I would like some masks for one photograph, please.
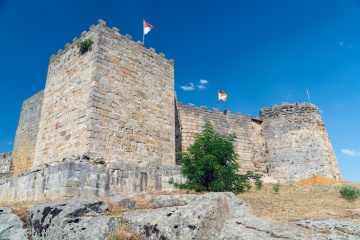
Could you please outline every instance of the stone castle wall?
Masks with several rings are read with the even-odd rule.
[[[0,202],[32,201],[53,200],[83,197],[89,198],[96,197],[108,197],[116,195],[125,196],[132,194],[144,192],[167,191],[173,190],[173,186],[168,183],[171,179],[177,182],[183,182],[184,178],[180,175],[179,166],[170,164],[159,164],[155,162],[150,162],[128,163],[114,160],[110,160],[104,165],[91,164],[85,160],[66,159],[62,162],[54,162],[38,166],[16,178],[9,177],[0,179]]]
[[[119,159],[128,162],[147,160],[163,163],[175,163],[175,133],[174,72],[173,61],[165,58],[164,54],[156,54],[153,49],[145,49],[141,42],[135,43],[130,36],[123,36],[119,34],[117,29],[112,30],[102,25],[98,25],[98,47],[95,60],[96,72],[90,97],[89,111],[91,120],[90,145],[90,154]]]
[[[241,167],[241,173],[246,173],[246,171],[253,171],[261,173],[266,173],[266,153],[265,142],[261,135],[261,121],[252,118],[251,115],[241,115],[241,113],[232,114],[228,110],[226,114],[216,109],[209,110],[205,107],[196,108],[193,104],[183,105],[179,102],[177,102],[177,111],[179,122],[177,140],[181,146],[182,150],[184,150],[194,142],[196,134],[202,132],[202,127],[206,121],[210,121],[217,132],[227,135],[235,133],[237,137],[236,144],[236,150],[239,154],[239,158],[238,160]]]
[[[33,166],[54,161],[75,153],[85,153],[88,151],[87,132],[87,126],[90,119],[88,112],[89,96],[95,67],[92,60],[96,57],[94,51],[87,52],[86,54],[80,55],[76,43],[86,38],[94,38],[95,32],[91,31],[82,34],[81,40],[75,38],[73,44],[67,44],[64,50],[59,50],[57,55],[51,57],[49,65],[40,120],[39,129],[35,152],[34,162]]]
[[[39,122],[42,107],[43,103],[43,99],[44,91],[42,90],[30,98],[23,102],[22,109],[21,108],[20,118],[16,133],[12,155],[13,167],[13,173],[17,176],[21,172],[30,170],[34,162],[35,148],[38,134]]]
[[[74,39],[73,44],[67,44],[64,50],[59,50],[58,55],[52,56],[49,66],[40,121],[40,125],[35,152],[34,166],[55,161],[75,153],[79,153],[107,158],[113,158],[130,162],[142,160],[147,160],[165,163],[175,163],[175,154],[173,150],[175,145],[174,74],[173,61],[165,59],[164,54],[156,54],[153,49],[145,49],[142,44],[133,42],[130,36],[121,36],[116,28],[112,29],[106,27],[104,21],[99,20],[99,25],[91,27],[89,32],[83,32],[80,39]],[[76,44],[85,39],[91,39],[95,41],[90,52],[80,55]]]
[[[300,104],[284,104],[280,106],[274,106],[270,108],[265,108],[260,111],[260,116],[263,120],[262,127],[264,136],[268,150],[268,161],[270,164],[270,170],[269,174],[274,178],[279,179],[284,179],[290,181],[297,180],[317,175],[322,175],[329,178],[336,179],[341,179],[342,177],[330,140],[319,111],[317,107],[311,104],[304,103]]]
[[[6,177],[12,175],[12,159],[11,152],[6,152],[8,153],[0,153],[0,178]]]
[[[175,151],[184,150],[195,140],[196,133],[200,133],[205,122],[210,121],[217,132],[224,134],[236,133],[237,137],[236,145],[242,172],[251,171],[264,174],[280,180],[292,181],[318,174],[339,180],[341,176],[334,152],[319,112],[315,106],[307,104],[288,104],[261,109],[259,117],[253,118],[249,115],[233,114],[215,109],[209,110],[205,107],[196,108],[192,103],[186,106],[179,102],[175,104],[174,81],[174,64],[172,60],[167,60],[162,53],[156,54],[154,48],[146,49],[141,42],[134,43],[129,35],[122,36],[117,28],[109,29],[103,20],[99,20],[99,24],[82,33],[80,39],[75,38],[72,44],[67,44],[64,50],[59,50],[57,56],[53,55],[50,60],[45,90],[37,94],[24,102],[14,145],[13,158],[14,176],[39,165],[57,162],[75,153],[126,162],[148,161],[152,164],[175,164]],[[76,44],[85,39],[90,39],[94,41],[91,51],[81,55]]]

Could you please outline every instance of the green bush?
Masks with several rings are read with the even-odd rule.
[[[258,174],[256,174],[255,177],[255,185],[257,190],[258,190],[262,189],[263,185],[263,181],[261,180],[261,176]]]
[[[341,187],[340,192],[341,197],[350,202],[355,201],[360,195],[360,190],[357,188],[353,186],[343,186],[345,187]]]
[[[86,52],[91,50],[92,46],[93,42],[94,44],[93,40],[89,39],[86,39],[82,41],[77,43],[77,47],[79,48],[80,55],[81,54],[87,53]]]
[[[182,165],[180,171],[187,179],[185,183],[175,183],[172,181],[169,182],[177,188],[199,191],[211,191],[215,192],[230,191],[236,194],[241,193],[251,188],[250,181],[251,171],[244,175],[239,175],[238,171],[240,167],[237,161],[238,155],[235,150],[235,145],[234,145],[236,138],[235,134],[230,134],[228,137],[222,136],[215,132],[210,122],[207,121],[203,127],[203,131],[199,134],[197,134],[194,143],[186,150],[188,151],[179,154],[179,158]]]
[[[273,185],[273,189],[275,193],[278,193],[280,189],[280,183],[278,183],[280,182],[276,183]]]

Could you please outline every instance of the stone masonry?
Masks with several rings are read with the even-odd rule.
[[[12,155],[12,159],[14,167],[14,175],[18,176],[17,175],[21,172],[26,171],[30,169],[34,163],[34,159],[35,149],[39,127],[39,120],[43,103],[43,99],[44,91],[42,90],[30,98],[25,101],[22,106],[19,123],[17,128]]]
[[[217,109],[208,110],[206,107],[197,108],[192,104],[185,106],[178,102],[177,105],[177,111],[179,122],[177,137],[181,142],[182,150],[186,149],[194,140],[197,133],[200,133],[205,121],[210,121],[216,130],[221,133],[227,135],[234,132],[237,136],[236,149],[239,155],[239,161],[242,173],[250,170],[281,181],[294,181],[317,175],[322,175],[329,178],[336,179],[342,179],[342,177],[334,151],[319,111],[317,107],[311,104],[304,103],[300,104],[296,103],[292,104],[284,103],[280,106],[274,105],[269,108],[265,108],[261,109],[259,117],[253,118],[249,115],[242,116],[241,113],[231,114],[228,110],[225,114]]]
[[[9,176],[10,175],[11,175],[12,156],[11,154],[13,153],[9,152],[7,153],[0,153],[0,178]]]
[[[321,175],[333,179],[342,179],[342,177],[335,154],[318,108],[311,104],[284,104],[280,106],[274,106],[270,108],[265,108],[260,111],[260,116],[263,120],[262,129],[268,151],[268,160],[271,165],[269,174],[275,178],[280,179],[285,179],[289,181],[294,181],[316,175]]]
[[[120,35],[118,28],[108,28],[103,20],[99,20],[98,25],[90,27],[89,32],[83,32],[80,37],[51,57],[45,89],[24,102],[16,135],[12,159],[13,174],[16,178],[22,172],[28,172],[40,165],[52,164],[74,154],[79,154],[129,163],[148,162],[152,164],[175,164],[175,152],[186,149],[192,143],[206,121],[210,121],[218,132],[226,135],[234,132],[237,136],[236,147],[242,174],[250,170],[283,181],[293,181],[319,174],[334,179],[341,179],[341,173],[329,138],[318,109],[313,104],[285,104],[262,109],[258,118],[239,113],[221,112],[217,109],[198,108],[191,104],[183,105],[175,100],[174,85],[174,62],[165,58],[163,53],[156,54],[154,48],[146,49],[141,42],[134,43],[129,35]],[[80,55],[76,44],[86,39],[91,39],[94,43],[90,51]]]
[[[29,171],[16,178],[9,177],[0,179],[0,202],[35,201],[65,199],[82,197],[87,198],[100,197],[110,197],[114,195],[126,196],[132,194],[144,192],[167,191],[173,190],[173,186],[169,184],[170,178],[177,182],[181,182],[185,180],[180,174],[179,170],[180,166],[171,164],[161,164],[154,162],[145,161],[136,163],[130,163],[113,160],[109,160],[101,164],[90,163],[87,157],[83,158],[75,157],[80,155],[75,154],[72,157],[66,158],[61,162],[54,162],[37,166]]]
[[[35,151],[33,166],[45,163],[52,162],[75,153],[79,153],[107,158],[113,158],[128,162],[143,160],[155,161],[161,163],[175,163],[175,156],[174,147],[175,143],[174,128],[175,123],[174,104],[174,76],[173,61],[165,59],[164,54],[156,54],[153,49],[145,49],[141,43],[134,43],[129,35],[125,36],[120,35],[118,29],[105,27],[105,21],[99,20],[99,25],[91,27],[89,32],[83,32],[80,39],[74,39],[73,44],[67,44],[64,50],[60,50],[56,56],[51,56],[40,118],[40,124]],[[94,41],[91,51],[81,55],[75,44],[85,39],[90,39]],[[15,165],[16,173],[21,169]]]
[[[245,173],[248,171],[255,171],[261,173],[266,173],[266,163],[267,155],[265,145],[265,140],[261,136],[261,121],[252,118],[251,115],[243,115],[240,113],[233,114],[229,111],[225,114],[217,109],[208,110],[205,106],[197,108],[192,104],[184,105],[180,102],[177,102],[177,113],[179,121],[179,126],[180,130],[178,136],[182,136],[176,139],[180,139],[182,148],[178,150],[184,150],[194,142],[196,133],[200,133],[205,122],[206,121],[210,121],[217,132],[227,135],[235,133],[237,137],[236,144],[236,150],[240,156],[239,157],[238,161],[241,167],[241,173]]]

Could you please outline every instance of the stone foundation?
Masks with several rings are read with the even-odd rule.
[[[53,200],[82,197],[90,198],[97,196],[105,197],[115,195],[126,195],[144,192],[167,191],[173,190],[173,186],[168,183],[172,177],[177,183],[184,180],[179,171],[180,166],[168,164],[158,164],[150,162],[129,163],[112,160],[107,161],[104,165],[100,164],[93,164],[85,160],[80,160],[64,159],[64,162],[55,162],[38,166],[27,172],[23,173],[17,178],[6,178],[0,179],[0,202],[31,201]]]

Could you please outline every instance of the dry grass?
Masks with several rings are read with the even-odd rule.
[[[150,206],[151,200],[151,196],[146,194],[138,194],[134,196],[133,199],[136,203],[136,209],[151,209],[152,207]]]
[[[256,190],[254,186],[249,192],[239,195],[239,198],[247,202],[252,207],[255,214],[261,218],[283,222],[299,220],[310,218],[327,218],[351,221],[360,223],[360,198],[353,202],[349,202],[342,198],[339,192],[341,187],[345,185],[351,185],[360,188],[360,183],[352,183],[327,179],[318,176],[311,179],[306,179],[294,184],[281,185],[278,193],[274,193],[273,184],[265,184],[261,190]]]
[[[136,233],[130,231],[126,226],[126,224],[123,224],[119,229],[115,230],[113,234],[106,238],[106,240],[142,240],[143,238],[139,235]]]

